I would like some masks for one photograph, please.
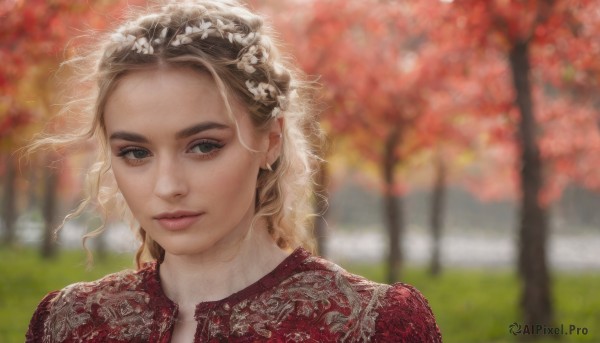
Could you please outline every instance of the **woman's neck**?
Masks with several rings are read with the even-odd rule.
[[[257,228],[231,249],[222,249],[201,255],[187,256],[179,256],[166,253],[165,258],[160,268],[160,278],[165,294],[179,306],[180,314],[179,319],[186,320],[192,320],[196,304],[202,302],[220,300],[229,296],[251,285],[270,272],[290,254],[280,249],[265,229]]]

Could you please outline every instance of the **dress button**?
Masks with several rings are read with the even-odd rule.
[[[224,310],[229,311],[230,309],[230,305],[227,303],[226,302],[223,306]]]

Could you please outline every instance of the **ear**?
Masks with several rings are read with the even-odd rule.
[[[267,164],[271,165],[276,162],[279,157],[281,153],[283,137],[284,118],[280,117],[275,119],[272,123],[268,133],[268,146],[267,151],[265,155],[265,160],[263,165]]]

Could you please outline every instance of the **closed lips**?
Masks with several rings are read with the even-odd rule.
[[[201,214],[202,213],[197,212],[185,211],[177,211],[179,212],[168,213],[164,213],[154,217],[154,219],[159,219],[157,220],[164,219],[175,219],[179,218],[197,216]]]
[[[174,231],[187,229],[191,226],[201,217],[202,213],[200,212],[176,212],[174,213],[169,213],[160,215],[155,217],[155,220],[165,229],[169,231]]]

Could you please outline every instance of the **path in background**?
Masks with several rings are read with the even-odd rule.
[[[443,265],[454,267],[513,267],[515,263],[515,237],[490,233],[469,234],[465,233],[453,233],[442,238],[442,257]],[[352,262],[375,263],[384,260],[387,247],[386,237],[382,233],[373,230],[361,232],[330,229],[328,236],[328,258],[339,263]],[[549,259],[552,268],[563,270],[600,270],[600,235],[588,233],[584,234],[563,235],[557,234],[550,236]],[[407,263],[422,265],[429,261],[431,243],[428,235],[412,230],[405,237],[404,245]],[[119,252],[134,252],[138,246],[133,235],[124,225],[112,225],[106,232],[107,248]],[[83,229],[68,223],[60,234],[61,246],[72,248],[80,247]],[[18,232],[22,241],[33,244],[40,239],[40,229],[34,225],[30,225]]]
[[[461,267],[514,267],[516,258],[516,237],[487,234],[453,234],[443,237],[441,245],[441,256],[443,265]],[[552,268],[563,270],[600,270],[600,235],[586,234],[580,234],[572,236],[554,235],[550,237],[549,252],[549,261]],[[384,258],[387,247],[386,237],[378,232],[348,232],[339,230],[331,233],[328,240],[329,256],[332,260],[343,262],[373,262],[380,261]],[[408,233],[405,237],[404,245],[407,263],[425,265],[429,260],[431,245],[431,239],[424,233]]]

